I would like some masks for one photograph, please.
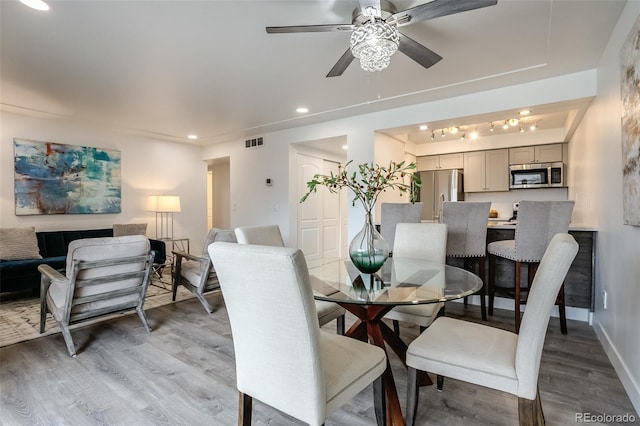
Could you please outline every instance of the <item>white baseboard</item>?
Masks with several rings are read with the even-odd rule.
[[[592,314],[589,309],[585,308],[567,307],[565,309],[567,319],[575,320],[585,322],[592,324]],[[494,308],[514,311],[514,304],[513,299],[498,297],[494,297]],[[473,295],[468,297],[468,303],[480,306],[480,295]],[[558,307],[554,306],[552,310],[551,316],[555,317],[559,317]],[[463,298],[453,301],[459,303],[463,303]],[[526,305],[521,305],[521,312],[525,310]]]
[[[640,386],[634,379],[630,373],[627,365],[621,358],[616,348],[613,344],[606,331],[596,318],[593,325],[594,330],[607,355],[626,391],[637,413],[640,413]]]

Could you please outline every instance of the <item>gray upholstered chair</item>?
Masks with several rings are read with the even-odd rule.
[[[446,260],[447,225],[436,223],[398,223],[396,227],[394,247],[394,258],[409,258],[425,260],[444,264]],[[441,302],[432,304],[406,305],[396,306],[386,314],[385,318],[393,320],[394,331],[399,335],[399,321],[410,322],[418,325],[421,332],[433,322],[437,316],[441,315],[445,304]]]
[[[213,310],[204,296],[208,292],[219,290],[219,284],[216,272],[207,251],[208,246],[216,241],[237,242],[233,230],[224,230],[216,228],[212,228],[208,233],[201,255],[197,256],[181,251],[172,251],[175,257],[174,274],[172,286],[172,300],[175,301],[177,293],[178,286],[182,285],[197,297],[207,312],[211,313]]]
[[[397,223],[419,223],[421,219],[422,208],[423,206],[421,201],[416,203],[381,203],[380,233],[389,246],[390,253],[393,253],[396,228]]]
[[[520,326],[520,306],[523,302],[521,292],[521,264],[528,264],[527,286],[524,290],[528,292],[532,284],[537,266],[541,260],[547,246],[556,233],[567,233],[575,201],[520,201],[514,240],[505,240],[492,242],[486,247],[489,254],[489,283],[488,287],[489,301],[488,312],[492,315],[496,290],[505,292],[509,295],[513,292],[515,317],[515,329],[517,333]],[[515,262],[515,276],[514,287],[507,289],[497,287],[495,283],[496,257],[504,258]],[[567,334],[567,329],[564,296],[564,287],[560,287],[558,298],[559,314],[562,334]]]
[[[258,225],[252,226],[239,227],[235,229],[236,238],[238,243],[280,247],[284,247],[284,242],[280,231],[278,225]],[[331,302],[316,300],[315,302],[319,323],[321,327],[335,319],[336,321],[336,330],[338,334],[344,335],[345,329],[345,309],[337,304]]]
[[[239,392],[239,425],[250,425],[253,397],[310,425],[321,425],[329,415],[374,381],[374,398],[378,423],[383,425],[385,416],[383,389],[381,375],[386,367],[386,355],[381,348],[350,338],[325,332],[319,328],[307,265],[303,254],[300,250],[282,247],[215,242],[208,249],[217,270],[231,326],[236,364],[237,388]]]
[[[519,335],[511,332],[480,324],[444,317],[438,319],[408,347],[406,358],[408,378],[406,425],[414,425],[418,403],[417,370],[430,372],[438,375],[438,383],[441,388],[442,376],[448,377],[514,394],[518,397],[520,425],[544,425],[544,419],[539,393],[537,387],[539,369],[545,336],[552,307],[567,272],[578,250],[578,244],[570,234],[556,234],[544,254],[532,286]]]
[[[481,314],[482,320],[487,321],[485,289],[484,281],[485,277],[486,243],[488,219],[491,202],[443,202],[441,221],[448,226],[447,237],[446,256],[452,258],[462,258],[464,263],[464,269],[475,272],[474,266],[478,265],[478,274],[483,281],[483,285],[479,292],[481,304]],[[475,261],[475,265],[471,265],[471,259]],[[465,296],[465,305],[468,300]]]
[[[151,331],[143,310],[144,299],[149,282],[153,257],[148,239],[143,236],[132,236],[93,238],[74,240],[69,244],[66,261],[66,276],[47,265],[37,267],[41,273],[41,308],[40,333],[44,332],[47,312],[50,312],[60,328],[70,355],[75,357],[76,353],[69,326],[87,320],[121,311],[135,309],[147,332]]]

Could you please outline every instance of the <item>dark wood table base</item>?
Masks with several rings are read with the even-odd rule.
[[[367,341],[383,349],[387,353],[386,346],[389,346],[406,366],[406,356],[407,346],[382,319],[386,313],[393,309],[394,305],[368,305],[340,302],[339,304],[359,319],[346,331],[345,335],[363,341]],[[386,424],[390,426],[404,425],[404,420],[390,363],[387,356],[387,366],[382,376],[386,403]],[[420,376],[420,386],[433,384],[428,375],[425,373]]]

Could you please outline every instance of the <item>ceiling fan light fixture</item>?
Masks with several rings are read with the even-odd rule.
[[[396,27],[383,21],[376,21],[367,23],[354,29],[351,35],[350,42],[350,49],[354,57],[359,59],[361,67],[364,71],[370,72],[381,71],[388,67],[392,55],[398,50],[399,42],[399,35]]]

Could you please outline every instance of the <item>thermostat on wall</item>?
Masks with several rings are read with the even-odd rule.
[[[266,186],[272,186],[272,179],[270,178],[266,178]]]

